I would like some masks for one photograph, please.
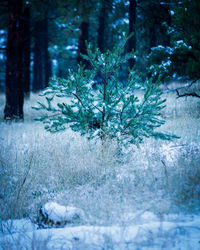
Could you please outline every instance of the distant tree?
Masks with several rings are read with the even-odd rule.
[[[88,67],[88,62],[80,55],[83,54],[87,54],[86,41],[88,41],[89,37],[89,21],[87,13],[87,0],[82,0],[81,2],[79,1],[76,3],[80,5],[78,6],[76,6],[80,9],[79,11],[81,16],[81,20],[80,27],[79,26],[80,32],[78,42],[78,47],[77,62],[78,64],[82,63],[83,64],[87,67]]]
[[[101,7],[99,17],[99,24],[97,36],[97,46],[103,54],[104,51],[105,53],[107,37],[106,34],[106,28],[108,24],[108,11],[110,0],[102,0],[101,3]]]
[[[8,4],[6,0],[2,0],[1,2],[0,0],[0,28],[1,32],[0,37],[0,91],[4,91],[5,81],[6,73],[5,75],[6,67],[6,40],[7,36],[8,18]]]
[[[0,3],[0,29],[5,29],[6,27],[7,24],[8,26],[8,1],[6,0],[1,0]]]
[[[23,113],[24,93],[24,89],[22,83],[22,75],[23,53],[23,33],[22,18],[21,20],[23,5],[23,0],[8,0],[8,10],[9,20],[8,29],[7,46],[7,50],[6,57],[7,55],[6,72],[6,103],[4,111],[4,118],[7,120],[16,120],[23,119]]]
[[[44,62],[44,55],[43,57],[44,52],[43,47],[44,49],[44,39],[43,35],[44,29],[44,20],[39,19],[34,22],[34,47],[33,51],[34,55],[33,76],[33,81],[32,88],[34,92],[40,91],[40,90],[44,89],[44,76],[43,72]]]
[[[49,79],[52,75],[52,70],[50,56],[48,48],[49,48],[49,38],[48,21],[48,15],[46,12],[44,20],[44,87],[47,87],[49,82]]]
[[[81,54],[87,54],[86,41],[88,41],[89,35],[89,23],[86,19],[82,21],[80,25],[80,33],[78,43],[78,47],[77,62],[78,64],[83,63],[86,67],[88,66],[88,62],[84,59],[82,58]]]
[[[136,51],[136,7],[137,5],[136,0],[129,0],[129,34],[133,33],[132,37],[129,39],[128,44],[128,52],[131,52],[132,50]],[[135,60],[136,59],[132,58],[130,59],[129,60],[129,67],[132,68],[135,64]]]
[[[39,0],[32,0],[32,8],[33,30],[33,36],[34,40],[33,53],[34,60],[33,69],[33,77],[32,88],[34,92],[38,92],[48,86],[49,79],[52,75],[51,62],[49,50],[49,39],[50,41],[49,23],[50,21],[54,22],[56,21],[57,7],[56,3],[49,0],[37,1]],[[57,35],[53,30],[53,36]]]
[[[38,20],[35,21],[34,28],[34,51],[33,49],[34,55],[33,78],[33,91],[36,92],[41,90],[48,86],[49,78],[50,78],[52,74],[51,69],[51,62],[49,52],[48,50],[49,46],[49,42],[48,21],[48,17],[45,15],[42,19]]]
[[[176,5],[173,9],[172,22],[172,29],[173,47],[175,48],[171,56],[172,64],[173,67],[179,75],[183,75],[187,76],[191,79],[200,79],[200,31],[199,33],[200,25],[200,0],[184,0],[182,4]]]
[[[143,72],[148,73],[149,64],[149,60],[148,55],[152,52],[152,48],[159,46],[169,46],[171,37],[167,27],[170,25],[171,21],[170,9],[171,5],[170,1],[148,0],[138,0],[137,9],[138,13],[137,14],[137,39],[141,42],[136,45],[138,45],[137,49],[138,53],[137,61],[138,65]]]
[[[171,14],[171,21],[166,25],[170,34],[171,39],[170,43],[163,43],[162,46],[158,46],[152,49],[149,59],[150,64],[151,62],[151,72],[155,75],[167,79],[181,77],[185,79],[197,80],[200,79],[200,44],[199,46],[200,36],[199,30],[200,24],[200,20],[199,16],[200,8],[200,2],[197,0],[192,1],[188,0],[180,1],[174,0],[173,4],[169,4],[165,3],[165,6],[168,6],[168,9]]]
[[[27,98],[30,94],[30,62],[31,44],[31,40],[30,21],[30,4],[28,3],[27,2],[23,8],[23,9],[21,21],[22,21],[22,29],[23,35],[22,33],[23,39],[23,45],[22,71],[22,84],[24,88],[24,93]]]
[[[171,21],[169,11],[168,6],[164,5],[159,2],[155,3],[156,2],[151,2],[153,3],[150,3],[147,9],[147,12],[148,10],[150,20],[149,27],[150,40],[149,45],[149,52],[152,50],[150,49],[159,45],[168,46],[170,45],[170,37],[167,32],[167,29],[165,23],[168,25],[169,25]]]
[[[76,10],[76,15],[78,15],[78,19],[80,20],[79,27],[79,31],[78,45],[77,62],[78,64],[82,63],[87,69],[89,66],[89,62],[82,57],[81,54],[86,55],[87,55],[86,41],[87,42],[89,42],[90,30],[90,26],[91,28],[90,22],[91,14],[96,10],[95,8],[99,2],[100,1],[92,0],[75,0],[73,1],[73,5],[77,11]]]

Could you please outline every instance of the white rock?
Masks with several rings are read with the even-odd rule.
[[[146,223],[150,221],[159,221],[159,219],[154,213],[147,211],[145,211],[141,216],[141,221],[144,223]]]
[[[57,204],[59,203],[53,202],[49,202],[47,203],[41,207],[41,213],[44,218],[43,217],[43,221],[46,221],[48,225],[48,221],[50,221],[56,224],[56,223],[73,222],[73,220],[79,219],[83,217],[84,214],[82,210],[78,208],[69,206],[65,206],[67,207]]]

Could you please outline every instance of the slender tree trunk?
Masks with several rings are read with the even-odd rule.
[[[48,49],[49,42],[48,25],[48,17],[46,12],[44,19],[36,21],[35,23],[34,30],[34,36],[35,40],[34,45],[34,57],[33,78],[33,91],[36,92],[42,90],[46,87],[48,86],[49,80],[52,74],[52,71],[50,57]]]
[[[78,45],[78,49],[77,62],[79,64],[81,63],[85,65],[86,68],[88,68],[89,64],[87,60],[83,59],[81,56],[81,54],[87,54],[86,41],[88,41],[89,33],[89,25],[88,21],[83,20],[80,25],[80,33]]]
[[[149,54],[151,52],[151,48],[152,48],[157,46],[156,31],[156,25],[154,22],[150,28],[150,41],[149,50]]]
[[[58,77],[63,78],[63,74],[62,65],[59,61],[60,60],[62,59],[58,59],[58,62],[57,75]]]
[[[33,91],[36,92],[41,90],[44,89],[44,73],[43,75],[44,69],[44,55],[43,57],[44,51],[43,52],[44,44],[43,34],[44,30],[44,21],[42,20],[36,20],[34,26],[34,50],[33,48],[34,56],[33,77],[33,82],[32,87],[33,85]]]
[[[24,87],[24,93],[26,97],[29,97],[30,93],[30,55],[31,51],[30,46],[31,42],[30,25],[30,5],[28,4],[24,7],[22,19],[23,31],[22,29],[23,35],[23,60],[22,79],[22,83]]]
[[[168,26],[171,27],[172,23],[171,15],[170,12],[170,8],[168,8],[170,7],[166,8],[166,14],[167,18],[166,16],[166,21]],[[171,35],[169,34],[167,34],[167,30],[165,29],[166,38],[165,41],[164,45],[166,46],[170,46],[171,44]]]
[[[152,3],[151,5],[150,3],[149,10],[147,11],[151,11],[151,9],[153,9],[155,14],[152,17],[152,19],[150,23],[149,30],[150,39],[149,44],[149,48],[148,52],[150,53],[151,52],[151,48],[160,45],[166,46],[170,46],[170,36],[167,32],[167,28],[162,25],[163,21],[167,23],[167,25],[171,26],[171,16],[169,12],[169,7],[161,4],[159,3]]]
[[[6,105],[4,111],[4,120],[16,120],[23,119],[23,109],[24,95],[22,81],[22,57],[23,46],[22,31],[23,29],[21,19],[22,12],[23,2],[22,0],[8,0],[8,6],[9,22],[8,26],[7,49],[7,53],[6,76]]]
[[[129,34],[133,33],[133,36],[129,39],[128,44],[128,52],[131,52],[132,50],[136,51],[136,9],[137,5],[136,4],[136,0],[129,0]],[[135,60],[136,59],[132,58],[130,59],[129,60],[129,67],[132,69],[135,64]]]
[[[97,45],[100,50],[102,53],[105,52],[106,46],[106,42],[105,44],[106,38],[106,27],[108,15],[108,8],[109,0],[102,0],[102,6],[100,12],[99,19],[98,36],[97,41]]]
[[[49,41],[48,25],[48,21],[47,14],[45,15],[44,24],[44,87],[47,87],[49,82],[49,79],[52,75],[52,70],[50,57],[48,49]]]

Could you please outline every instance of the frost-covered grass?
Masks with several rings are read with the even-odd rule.
[[[55,201],[63,205],[73,205],[82,209],[85,213],[84,225],[104,226],[117,225],[125,227],[139,224],[140,220],[132,214],[139,213],[152,212],[161,220],[168,214],[189,213],[199,213],[200,207],[200,99],[190,97],[177,99],[174,93],[166,94],[167,102],[167,109],[162,113],[167,122],[161,129],[182,137],[170,142],[148,139],[138,148],[134,146],[127,151],[119,155],[115,141],[108,141],[104,148],[100,142],[89,141],[85,138],[69,130],[55,134],[51,134],[45,131],[43,125],[33,120],[38,115],[38,111],[32,110],[30,106],[35,106],[38,99],[38,95],[31,95],[31,99],[26,101],[24,109],[26,122],[9,124],[3,123],[4,96],[0,96],[0,220],[27,218],[35,220],[41,205],[48,201]]]

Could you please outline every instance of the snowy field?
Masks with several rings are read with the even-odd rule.
[[[182,137],[170,142],[148,139],[138,148],[133,146],[119,155],[114,141],[108,141],[104,147],[97,141],[89,141],[85,138],[68,130],[57,134],[51,134],[45,131],[43,125],[32,120],[38,116],[38,112],[30,108],[37,103],[38,96],[32,95],[30,100],[26,100],[24,109],[25,117],[25,123],[5,124],[3,120],[4,96],[0,95],[0,249],[158,249],[200,249],[200,108],[200,99],[190,97],[177,99],[175,93],[166,93],[167,107],[163,113],[166,123],[160,130],[171,132]],[[39,228],[37,221],[40,207],[51,200],[65,206],[74,206],[84,211],[84,216],[78,221],[69,223],[63,227]]]

